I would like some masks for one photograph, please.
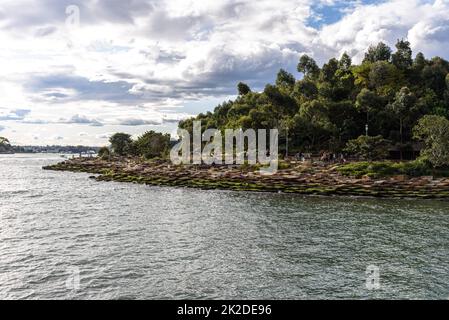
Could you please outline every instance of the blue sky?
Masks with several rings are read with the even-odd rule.
[[[312,5],[312,9],[316,16],[310,17],[308,24],[313,27],[318,29],[322,26],[332,24],[338,22],[348,11],[352,10],[357,6],[364,6],[372,4],[376,5],[385,1],[381,0],[361,0],[359,1],[337,1],[325,3],[321,3],[318,1]]]
[[[109,135],[120,130],[136,135],[150,129],[174,133],[179,120],[214,108],[218,103],[235,97],[237,82],[244,81],[255,90],[261,90],[265,84],[273,81],[278,69],[283,68],[300,77],[295,69],[299,56],[305,53],[312,55],[320,64],[347,51],[355,62],[359,62],[368,46],[383,41],[393,47],[398,38],[408,38],[415,53],[421,51],[428,57],[436,56],[449,57],[449,0],[387,0],[383,1],[363,0],[346,1],[338,0],[258,0],[222,0],[216,1],[170,0],[3,0],[0,9],[0,66],[3,74],[0,80],[0,135],[8,137],[15,144],[75,144],[106,145]]]

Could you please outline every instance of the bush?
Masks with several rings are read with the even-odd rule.
[[[429,162],[422,160],[417,160],[413,161],[396,163],[391,161],[373,162],[359,162],[343,165],[337,168],[337,171],[343,175],[356,177],[369,176],[375,178],[392,176],[397,175],[402,175],[413,176],[413,177],[430,175],[441,176],[449,176],[449,170],[433,170]]]
[[[0,153],[4,152],[8,152],[12,151],[12,147],[8,139],[3,137],[0,137]]]
[[[356,139],[348,141],[346,146],[345,151],[352,155],[371,161],[375,160],[379,160],[387,158],[388,154],[389,141],[384,139],[382,136],[361,136]]]
[[[105,160],[109,159],[110,155],[110,151],[109,148],[105,147],[103,147],[98,151],[98,155],[101,159]]]
[[[424,142],[426,147],[421,152],[421,156],[429,161],[435,168],[449,166],[449,120],[444,117],[433,115],[428,115],[420,119],[417,125],[413,128],[414,137]]]
[[[110,144],[111,142],[111,147],[114,153],[121,156],[128,154],[128,152],[129,148],[132,143],[131,137],[129,134],[123,133],[115,133],[109,140]]]
[[[135,151],[138,155],[143,156],[148,159],[159,157],[163,157],[167,155],[170,145],[170,134],[164,134],[153,131],[148,131],[138,138],[133,144]]]

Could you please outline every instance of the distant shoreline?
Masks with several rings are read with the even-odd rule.
[[[306,165],[294,161],[288,162],[288,168],[280,168],[277,174],[269,176],[262,176],[253,168],[245,166],[194,166],[175,166],[163,161],[148,162],[137,158],[119,158],[112,160],[103,160],[99,158],[75,158],[57,164],[44,167],[45,170],[79,172],[84,172],[98,175],[90,177],[98,181],[112,181],[134,183],[150,185],[185,187],[209,190],[214,189],[263,192],[276,192],[307,195],[376,197],[393,198],[449,199],[449,178],[418,177],[396,176],[375,179],[368,177],[355,178],[342,175],[337,171],[338,165],[321,166],[317,165]]]

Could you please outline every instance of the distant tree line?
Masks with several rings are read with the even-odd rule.
[[[20,146],[12,145],[8,139],[4,137],[0,137],[0,153],[68,153],[75,154],[93,152],[98,152],[99,147],[82,146],[81,145],[77,146],[60,146],[56,145],[50,146]]]

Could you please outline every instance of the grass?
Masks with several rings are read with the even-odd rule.
[[[378,178],[399,175],[405,175],[414,177],[421,176],[426,176],[449,177],[449,168],[436,169],[432,168],[424,161],[414,160],[416,161],[398,162],[387,161],[367,162],[359,162],[343,165],[337,168],[337,171],[342,174],[347,176],[358,177],[368,176],[372,178]]]

